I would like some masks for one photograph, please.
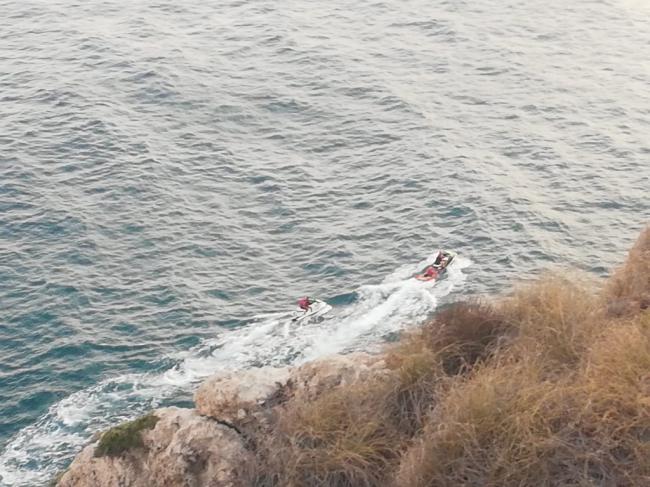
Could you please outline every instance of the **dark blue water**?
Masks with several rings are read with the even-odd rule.
[[[206,2],[0,2],[0,473],[2,486],[43,485],[52,473],[66,464],[95,431],[162,404],[187,404],[196,383],[216,369],[302,361],[328,353],[375,346],[384,337],[426,319],[440,303],[478,292],[497,292],[552,265],[576,267],[601,276],[619,261],[650,214],[650,6],[642,0],[505,2],[499,1],[274,2],[266,0]],[[288,309],[303,292],[322,297],[336,305],[329,321],[295,329],[277,316],[254,316]],[[407,279],[439,247],[454,248],[461,256],[445,281],[432,288]]]

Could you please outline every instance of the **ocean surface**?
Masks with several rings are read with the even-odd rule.
[[[0,487],[42,486],[66,465],[95,432],[160,405],[191,405],[191,393],[203,378],[218,370],[300,362],[339,351],[373,348],[431,316],[440,305],[477,293],[498,293],[549,268],[574,268],[602,277],[620,262],[650,214],[650,1],[466,0],[307,1],[227,0],[216,2],[0,1]],[[327,300],[335,307],[325,322],[294,326],[278,313],[290,311],[303,293]],[[456,249],[460,257],[436,286],[409,279],[440,248]]]

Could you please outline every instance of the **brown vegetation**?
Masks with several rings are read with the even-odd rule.
[[[511,297],[495,302],[473,301],[456,304],[439,313],[435,319],[388,350],[385,361],[392,372],[385,377],[339,386],[312,400],[289,400],[280,407],[275,423],[257,444],[256,486],[392,486],[397,487],[472,486],[650,486],[650,311],[646,309],[650,292],[650,229],[644,230],[623,268],[615,273],[601,293],[580,280],[547,277],[516,290]]]
[[[641,309],[647,309],[650,305],[650,225],[643,232],[629,253],[624,265],[615,272],[608,282],[605,292],[605,298],[611,315],[621,315],[633,313]]]
[[[268,436],[263,447],[264,466],[257,480],[258,485],[302,486],[307,485],[353,485],[357,486],[380,485],[385,472],[392,470],[399,456],[396,446],[404,440],[393,422],[386,404],[385,391],[381,384],[374,383],[352,387],[332,389],[311,403],[294,402],[284,411],[276,426],[274,434]]]
[[[514,330],[516,335],[511,352],[524,360],[536,359],[540,366],[550,371],[567,367],[574,367],[599,331],[603,328],[601,306],[590,283],[575,276],[569,279],[551,275],[540,278],[537,282],[517,288],[512,296],[504,299],[497,305],[504,318]]]

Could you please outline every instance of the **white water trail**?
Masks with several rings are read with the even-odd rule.
[[[286,313],[274,313],[256,316],[249,325],[222,333],[192,349],[178,354],[175,365],[162,373],[129,374],[105,380],[92,387],[77,392],[55,404],[35,423],[19,431],[8,443],[0,456],[0,487],[22,487],[43,485],[76,454],[94,433],[134,417],[177,397],[190,393],[203,379],[220,370],[272,365],[297,364],[323,356],[358,349],[368,349],[380,343],[383,336],[420,323],[436,308],[439,300],[461,285],[465,278],[462,270],[472,262],[458,257],[448,268],[446,277],[437,283],[424,283],[409,277],[433,259],[433,255],[419,263],[400,267],[377,285],[366,285],[357,290],[358,299],[350,305],[333,310],[324,322],[299,325],[289,322]]]

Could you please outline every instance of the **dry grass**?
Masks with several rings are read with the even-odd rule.
[[[395,372],[395,379],[387,387],[388,391],[385,396],[389,402],[388,407],[400,428],[410,438],[422,429],[426,417],[440,396],[454,383],[455,376],[468,373],[478,364],[492,356],[496,352],[498,341],[507,334],[508,327],[492,305],[480,300],[471,300],[466,302],[455,303],[438,314],[435,319],[425,325],[419,330],[405,337],[387,352],[386,361],[389,368]]]
[[[583,434],[583,440],[575,447],[580,447],[583,454],[588,455],[588,465],[591,470],[599,473],[604,485],[650,485],[650,312],[646,312],[627,322],[620,323],[615,327],[610,328],[586,355],[579,383],[581,387],[582,407],[576,413],[577,426]]]
[[[650,485],[650,314],[646,313],[629,322],[617,323],[598,336],[579,361],[576,371],[549,379],[543,363],[533,360],[486,366],[449,392],[431,417],[419,441],[405,454],[396,477],[396,485],[405,487],[461,485],[466,486],[637,486]]]
[[[295,487],[310,485],[316,486],[365,487],[385,485],[387,473],[399,459],[399,446],[403,441],[403,436],[392,420],[386,398],[387,385],[380,381],[351,387],[334,388],[311,403],[293,403],[281,412],[273,434],[267,436],[258,450],[261,468],[254,485]]]
[[[392,420],[403,434],[409,437],[421,430],[445,375],[443,368],[441,357],[434,352],[422,338],[423,333],[419,332],[404,339],[387,354],[387,366],[396,373],[394,379],[389,383],[385,384],[386,390],[385,399],[387,408],[390,412]]]
[[[602,313],[594,290],[589,283],[575,276],[565,278],[549,275],[534,283],[519,287],[512,296],[501,301],[498,306],[499,311],[516,332],[516,347],[521,357],[536,357],[545,368],[554,370],[563,367],[574,367],[581,356],[603,327]]]
[[[434,320],[423,327],[422,340],[440,356],[445,373],[452,375],[467,372],[478,363],[491,356],[496,350],[499,341],[505,340],[513,329],[507,321],[507,317],[493,305],[483,300],[474,299],[470,301],[455,303],[438,313]]]
[[[602,292],[582,279],[549,276],[515,290],[512,296],[493,303],[477,300],[456,304],[440,312],[435,319],[385,352],[390,373],[380,379],[333,388],[311,402],[290,400],[278,407],[277,417],[258,444],[257,486],[398,487],[474,486],[478,487],[565,486],[629,487],[650,485],[650,311],[643,311],[643,300],[650,290],[650,229],[643,232],[624,267],[615,274]],[[611,313],[611,302],[625,300],[625,313]]]
[[[438,397],[453,385],[456,375],[469,373],[473,367],[490,356],[507,327],[491,306],[479,300],[452,305],[420,330],[407,337],[387,352],[386,361],[392,375],[363,384],[353,384],[331,390],[312,402],[290,403],[281,411],[273,432],[264,439],[258,450],[260,465],[256,486],[386,486],[397,469],[401,455],[421,431]]]
[[[634,313],[641,309],[647,309],[650,305],[650,225],[641,234],[630,251],[624,265],[616,271],[607,284],[604,295],[611,315],[618,316]]]
[[[506,366],[496,369],[489,367],[477,372],[469,381],[450,391],[432,418],[419,442],[405,455],[397,476],[396,485],[413,487],[458,485],[475,486],[544,485],[546,459],[559,445],[560,441],[548,423],[549,413],[553,408],[553,400],[559,392],[556,385],[540,380],[537,368],[531,364]]]

